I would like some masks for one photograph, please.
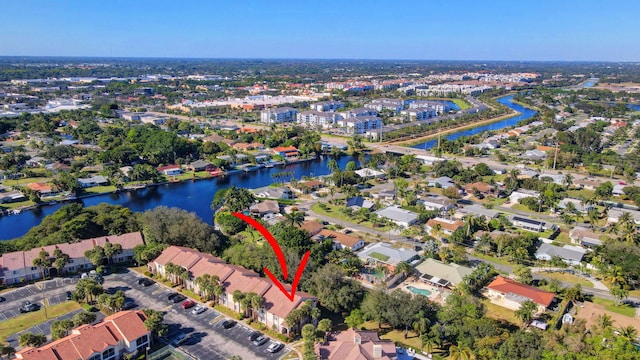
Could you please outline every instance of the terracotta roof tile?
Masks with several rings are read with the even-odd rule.
[[[511,279],[499,276],[489,284],[487,288],[503,293],[511,293],[525,297],[530,299],[534,302],[545,307],[548,307],[556,296],[552,293],[540,290],[532,286],[522,284]]]

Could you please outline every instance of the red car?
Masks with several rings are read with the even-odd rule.
[[[183,309],[188,309],[196,305],[195,301],[191,300],[186,300],[188,301],[184,301],[181,306],[182,306]]]

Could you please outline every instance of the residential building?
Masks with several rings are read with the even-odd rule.
[[[394,343],[389,340],[381,340],[376,331],[366,331],[350,328],[329,338],[327,342],[318,343],[315,348],[318,358],[324,360],[343,360],[347,359],[354,360],[393,360],[398,359],[397,349]]]
[[[274,108],[268,109],[261,111],[261,122],[268,124],[275,124],[292,122],[296,122],[297,109],[292,108],[288,107],[283,107],[279,108]]]
[[[541,161],[546,159],[547,157],[547,153],[536,149],[532,150],[529,150],[520,156],[523,159],[531,161]]]
[[[449,199],[445,197],[439,196],[428,196],[424,198],[417,201],[424,206],[426,210],[434,211],[446,212],[456,207],[455,203]]]
[[[536,251],[535,255],[536,259],[541,260],[548,261],[555,257],[559,257],[565,262],[570,265],[579,265],[583,257],[586,252],[586,249],[577,246],[565,245],[561,247],[546,243],[542,243]]]
[[[279,214],[280,214],[280,207],[277,201],[273,200],[265,200],[259,203],[251,205],[249,209],[251,214],[264,218],[271,218]]]
[[[602,241],[600,239],[600,235],[597,234],[583,227],[575,226],[569,233],[570,238],[573,243],[579,244],[583,246],[589,247],[593,247],[602,245]]]
[[[463,188],[467,194],[474,194],[476,191],[481,194],[485,195],[489,195],[493,193],[494,191],[494,187],[486,183],[482,182],[475,182],[473,183],[467,184],[463,186]]]
[[[362,178],[367,179],[377,178],[385,176],[384,172],[368,168],[364,168],[362,169],[356,170],[355,173]]]
[[[380,118],[373,116],[359,116],[357,117],[353,117],[341,119],[337,121],[337,125],[345,129],[345,131],[351,134],[363,134],[370,130],[380,129],[382,126],[382,121]]]
[[[173,176],[178,175],[182,173],[182,168],[178,165],[172,164],[174,165],[169,165],[158,167],[157,170],[162,174],[168,176]]]
[[[208,171],[215,170],[215,166],[211,163],[210,162],[199,159],[197,160],[192,162],[187,166],[188,170],[193,171]]]
[[[367,116],[372,116],[374,117],[378,115],[378,113],[376,110],[367,108],[358,108],[356,109],[350,109],[346,111],[342,112],[340,112],[340,115],[344,118],[358,117]]]
[[[41,195],[47,195],[53,193],[53,185],[46,183],[38,182],[28,183],[27,186],[28,188],[39,193]]]
[[[601,185],[601,182],[596,180],[587,178],[582,178],[584,179],[577,179],[573,180],[573,185],[581,189],[594,190],[599,186]]]
[[[265,187],[261,188],[255,189],[253,191],[257,198],[283,199],[293,199],[296,197],[293,193],[289,188],[285,187],[272,188],[270,187]]]
[[[287,158],[297,157],[298,155],[298,149],[294,146],[289,146],[283,147],[285,146],[280,146],[272,149],[273,153],[284,157]]]
[[[456,217],[462,218],[467,215],[478,217],[484,217],[486,221],[490,221],[492,219],[497,218],[500,212],[492,209],[488,209],[482,206],[474,204],[474,205],[465,206],[461,208],[456,211]]]
[[[594,208],[592,205],[588,205],[586,204],[581,200],[570,198],[565,198],[561,200],[560,200],[557,207],[558,210],[566,210],[570,203],[573,204],[574,211],[580,213],[585,214],[589,212],[590,210]]]
[[[393,270],[398,263],[403,262],[413,263],[415,261],[419,259],[418,253],[412,250],[403,247],[399,248],[394,248],[391,244],[379,242],[381,243],[374,243],[366,247],[357,254],[364,261],[370,264],[382,264]]]
[[[236,312],[240,312],[240,304],[233,300],[233,292],[238,291],[244,293],[253,292],[264,298],[264,306],[254,314],[257,319],[269,328],[285,334],[291,330],[291,326],[284,321],[291,311],[301,306],[305,302],[310,300],[314,307],[317,301],[316,297],[301,291],[296,291],[293,301],[289,300],[271,280],[260,277],[257,273],[236,265],[227,264],[221,259],[206,253],[202,253],[185,247],[169,246],[152,262],[148,264],[150,270],[162,276],[167,276],[165,269],[166,264],[170,263],[182,267],[188,271],[190,275],[184,283],[184,287],[197,293],[200,291],[194,280],[205,274],[217,275],[225,291],[216,299],[218,303]],[[285,285],[286,290],[290,291],[290,286]]]
[[[108,185],[109,183],[108,179],[101,175],[97,175],[89,178],[80,178],[77,180],[80,185],[82,188],[86,188],[98,186]]]
[[[125,234],[101,237],[82,240],[78,242],[44,246],[45,247],[37,247],[28,251],[18,251],[5,253],[0,256],[0,283],[6,285],[10,285],[42,278],[42,273],[54,276],[58,274],[58,270],[52,267],[48,269],[40,269],[33,265],[33,260],[38,257],[40,252],[44,249],[53,259],[53,254],[56,249],[60,250],[65,254],[69,255],[70,259],[69,263],[62,269],[61,273],[69,273],[78,272],[93,268],[94,266],[84,255],[85,251],[93,249],[96,246],[103,246],[108,242],[122,245],[122,253],[114,255],[111,261],[115,263],[121,263],[128,262],[133,260],[133,250],[135,246],[144,244],[141,232],[134,232]]]
[[[509,201],[513,204],[518,204],[520,199],[526,198],[529,197],[540,198],[540,193],[536,191],[532,190],[524,189],[519,189],[512,192],[509,197]]]
[[[13,191],[1,192],[0,193],[0,203],[8,203],[21,201],[26,200],[26,198],[23,193],[18,190],[11,190]]]
[[[411,211],[400,208],[396,206],[392,206],[376,211],[377,215],[388,219],[395,223],[399,226],[408,227],[412,225],[416,222],[418,218],[418,214]]]
[[[307,232],[312,237],[319,233],[324,227],[325,226],[321,223],[317,221],[313,220],[306,220],[301,224],[297,226],[299,229],[307,231]]]
[[[446,159],[442,158],[425,155],[417,155],[415,158],[420,161],[424,163],[426,165],[432,166],[434,163],[442,161],[446,161]]]
[[[37,348],[27,347],[15,353],[16,359],[25,360],[64,360],[68,359],[89,360],[112,360],[123,359],[126,354],[145,354],[147,348],[151,346],[152,335],[145,325],[146,316],[143,311],[138,310],[122,311],[106,317],[103,321],[95,325],[87,324],[78,327],[71,330],[71,334],[67,336]]]
[[[323,229],[318,234],[314,236],[314,239],[321,241],[328,239],[332,240],[334,245],[333,247],[335,250],[340,249],[348,249],[352,251],[356,251],[362,248],[365,244],[363,240],[357,237],[331,230]]]
[[[340,101],[323,101],[321,102],[309,104],[311,109],[319,112],[334,111],[334,112],[338,110],[339,109],[344,108],[344,103]]]
[[[464,277],[471,274],[474,271],[471,268],[454,263],[446,264],[440,261],[430,258],[429,258],[414,268],[421,273],[420,279],[424,282],[429,283],[435,286],[446,287],[455,287],[459,284],[464,281]]]
[[[444,176],[434,179],[429,179],[427,180],[428,184],[429,187],[448,188],[454,186],[456,186],[452,178],[445,176]]]
[[[541,221],[528,218],[521,216],[512,216],[510,219],[514,226],[524,230],[536,232],[542,232],[547,230],[548,226],[546,222]],[[555,228],[555,225],[552,225],[551,228]]]
[[[432,108],[423,107],[421,108],[412,108],[400,111],[401,115],[406,116],[413,120],[422,121],[426,120],[433,119],[437,116],[437,111]]]
[[[623,209],[613,208],[609,210],[608,215],[608,223],[617,223],[622,215],[625,213],[629,213],[633,219],[636,225],[640,225],[640,211]]]
[[[523,284],[511,279],[498,275],[486,288],[486,293],[491,302],[497,305],[513,310],[518,310],[525,301],[529,300],[538,305],[538,312],[544,312],[554,300],[555,294],[550,292],[542,291],[535,287]]]
[[[393,112],[397,114],[406,107],[406,100],[398,99],[391,99],[383,98],[381,99],[375,99],[368,103],[363,106],[366,108],[373,109],[379,112],[384,110],[388,110]]]
[[[370,210],[375,204],[372,202],[360,196],[355,196],[357,197],[347,198],[346,203],[346,207],[351,209],[355,211],[359,211],[361,209],[365,209]]]
[[[343,119],[343,117],[340,113],[332,112],[323,112],[311,110],[312,111],[307,111],[301,112],[297,114],[297,122],[302,125],[309,127],[320,127],[324,129],[332,128],[338,121]]]
[[[426,224],[425,229],[427,233],[431,233],[437,225],[440,225],[440,228],[443,234],[447,235],[451,235],[457,230],[464,227],[464,222],[457,220],[451,220],[438,217],[427,220]]]

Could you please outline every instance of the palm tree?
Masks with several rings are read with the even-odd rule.
[[[438,223],[434,225],[431,230],[431,235],[435,237],[435,238],[439,238],[441,234],[442,230],[442,228],[441,224]]]
[[[461,347],[463,346],[457,345],[459,346],[453,345],[449,348],[449,355],[446,359],[459,360],[471,360],[476,358],[475,354],[472,351],[468,346]]]
[[[595,227],[598,220],[599,220],[600,216],[599,212],[595,209],[592,209],[588,211],[587,216],[591,225],[592,229],[593,228]]]
[[[632,341],[636,340],[637,336],[637,331],[635,327],[631,325],[625,327],[621,327],[617,329],[621,336],[626,339],[630,341]]]
[[[328,160],[327,165],[329,170],[333,173],[337,172],[339,169],[339,167],[336,160],[332,158]]]
[[[520,308],[514,312],[514,315],[521,320],[522,324],[522,328],[525,328],[526,326],[533,318],[534,313],[538,307],[532,300],[528,300],[521,304]]]
[[[239,290],[235,290],[232,295],[234,303],[235,303],[239,304],[240,308],[239,309],[240,311],[238,312],[242,313],[242,302],[246,295]]]
[[[604,280],[607,281],[611,282],[613,284],[618,286],[622,286],[626,284],[626,277],[624,276],[624,272],[621,266],[617,265],[614,266],[610,267],[609,267],[604,275]]]
[[[595,320],[595,324],[599,329],[603,330],[612,326],[613,322],[611,316],[606,314],[600,314]]]
[[[294,210],[289,213],[285,215],[285,222],[291,226],[297,226],[301,225],[304,221],[304,217],[305,219],[304,213],[301,212],[296,210]]]
[[[250,299],[250,305],[254,321],[255,320],[257,320],[257,316],[260,309],[264,308],[264,303],[265,301],[263,297],[257,294],[252,292],[253,293],[248,293],[247,295]]]
[[[569,190],[573,184],[573,176],[569,173],[564,176],[563,182],[567,190]]]
[[[42,249],[39,253],[38,257],[34,258],[32,262],[32,265],[38,267],[40,270],[41,274],[41,278],[44,279],[45,273],[45,269],[47,269],[52,265],[52,261],[49,254],[46,250]]]
[[[472,229],[476,229],[475,228],[477,224],[476,217],[472,215],[469,214],[464,216],[463,221],[465,222],[466,226],[466,237],[470,237]]]
[[[9,360],[14,355],[16,351],[15,348],[14,348],[10,346],[0,345],[0,356],[4,357],[5,355]]]
[[[629,291],[622,287],[614,286],[609,290],[611,295],[615,297],[616,299],[616,305],[620,305],[620,304],[624,299],[628,297],[629,293]]]
[[[396,274],[402,273],[404,278],[405,277],[410,273],[414,271],[414,268],[409,263],[405,261],[400,261],[397,265],[394,271],[395,275]]]

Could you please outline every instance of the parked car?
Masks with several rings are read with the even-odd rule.
[[[261,335],[253,341],[253,343],[254,345],[259,346],[263,345],[270,340],[269,339],[266,335]]]
[[[40,306],[37,304],[32,303],[28,301],[25,301],[20,309],[20,313],[26,313],[30,312],[37,311],[40,309]]]
[[[206,311],[206,307],[199,305],[197,305],[192,311],[192,315],[193,313],[195,315],[200,314]]]
[[[175,304],[176,303],[180,303],[186,300],[187,299],[186,296],[185,296],[181,294],[177,294],[171,301]]]
[[[271,344],[268,346],[267,351],[271,353],[275,353],[281,350],[284,346],[284,344],[280,342],[275,342]]]
[[[140,285],[146,287],[147,287],[155,283],[154,281],[147,278],[140,278],[138,281],[138,285]]]
[[[253,341],[257,339],[258,337],[263,336],[261,335],[263,334],[258,331],[252,331],[248,336],[248,340]]]
[[[183,310],[184,308],[185,310],[195,306],[196,305],[195,301],[191,300],[186,300],[188,301],[184,301],[181,306]]]
[[[73,295],[71,291],[66,291],[65,296],[66,294],[66,300],[72,300],[72,295]]]
[[[176,292],[174,292],[167,296],[168,301],[173,301],[174,298],[180,294]]]
[[[0,302],[2,302],[6,301],[6,298],[0,296]]]
[[[187,335],[184,333],[180,333],[177,337],[172,340],[171,345],[175,346],[177,347],[187,339]]]
[[[232,320],[225,320],[222,322],[222,326],[224,329],[228,329],[236,325],[236,321]]]

